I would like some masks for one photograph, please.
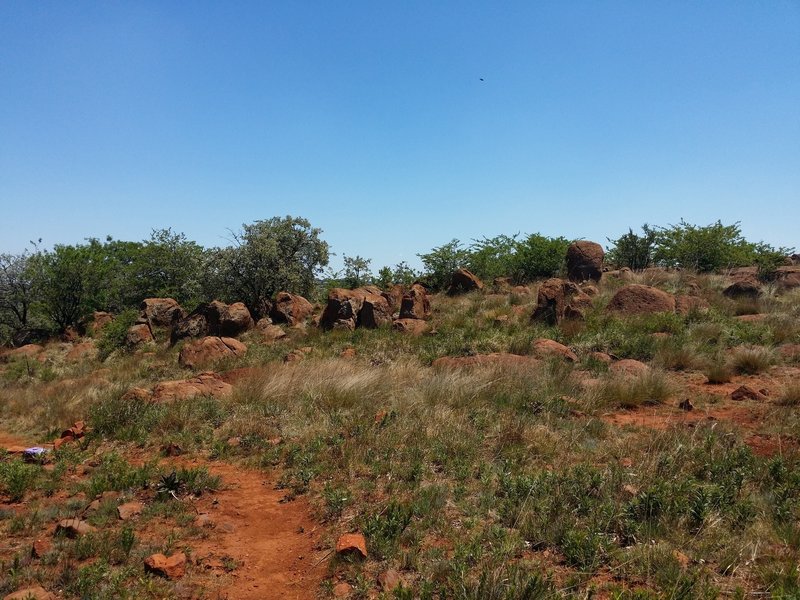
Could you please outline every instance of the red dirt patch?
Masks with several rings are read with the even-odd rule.
[[[284,503],[286,493],[274,488],[274,482],[266,479],[261,473],[222,463],[205,464],[211,473],[222,477],[225,489],[198,502],[196,507],[200,513],[208,514],[215,526],[207,539],[190,543],[197,561],[209,571],[221,576],[224,559],[240,566],[218,583],[220,591],[232,600],[258,600],[269,597],[291,600],[311,600],[315,597],[325,574],[324,554],[317,551],[319,532],[311,516],[309,505],[303,497]]]

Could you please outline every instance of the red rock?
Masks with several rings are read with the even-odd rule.
[[[286,292],[279,292],[276,296],[275,301],[270,312],[270,316],[275,323],[286,323],[292,326],[305,321],[310,317],[313,311],[313,305],[304,297]]]
[[[146,298],[140,305],[140,309],[150,325],[157,327],[170,327],[186,316],[186,313],[177,301],[171,298]]]
[[[56,534],[62,533],[70,538],[76,538],[95,531],[95,528],[83,520],[75,519],[66,519],[59,522],[55,531]]]
[[[604,251],[601,245],[590,241],[581,240],[574,242],[568,247],[566,257],[567,271],[569,280],[577,282],[581,282],[589,280],[596,282],[600,280],[602,273],[604,255]]]
[[[218,374],[211,372],[204,372],[191,379],[162,382],[156,385],[153,390],[152,401],[163,402],[188,399],[199,396],[208,396],[219,398],[229,395],[233,389],[231,385],[223,381]]]
[[[762,314],[746,314],[744,315],[739,315],[733,318],[739,322],[753,323],[761,323],[767,320],[768,315]]]
[[[188,341],[182,348],[179,355],[179,364],[183,367],[194,368],[225,359],[242,357],[247,351],[247,346],[234,338],[209,336],[198,340]]]
[[[603,363],[607,365],[611,364],[613,359],[609,354],[602,352],[592,352],[590,355],[591,358],[598,362]]]
[[[152,391],[143,388],[137,387],[132,387],[121,396],[121,400],[126,401],[135,401],[146,402],[152,400]]]
[[[269,319],[260,319],[256,325],[256,330],[260,335],[263,341],[269,343],[283,339],[288,335],[284,329],[279,326],[272,324]]]
[[[55,439],[53,443],[54,450],[58,450],[64,445],[74,441],[74,437],[70,435],[67,435],[60,438]]]
[[[117,507],[117,511],[119,519],[124,521],[129,520],[134,517],[140,515],[144,507],[141,502],[133,501],[122,504]]]
[[[483,289],[483,283],[479,278],[467,269],[461,268],[452,273],[451,282],[447,291],[448,295],[456,295]]]
[[[739,401],[744,400],[764,400],[764,395],[747,385],[742,385],[730,394],[731,399]]]
[[[690,399],[686,398],[680,402],[678,406],[683,410],[688,412],[693,410],[694,406]]]
[[[345,598],[350,595],[352,589],[349,583],[341,582],[336,584],[333,588],[333,594],[335,598]]]
[[[724,289],[722,293],[727,297],[734,299],[744,298],[751,299],[757,299],[761,294],[761,283],[755,273],[742,273],[735,276],[731,284]]]
[[[168,557],[159,553],[147,557],[144,562],[145,567],[145,571],[169,579],[175,579],[183,577],[185,573],[186,559],[185,553],[178,552]]]
[[[354,330],[356,326],[358,315],[361,309],[366,292],[362,289],[350,290],[339,288],[329,290],[328,301],[320,320],[320,327],[325,330],[334,329],[341,329]]]
[[[340,536],[336,545],[336,553],[342,555],[353,555],[362,558],[367,558],[368,554],[367,550],[366,541],[363,535],[358,533],[351,533]]]
[[[126,337],[126,345],[132,349],[154,341],[151,329],[147,324],[136,324],[129,327]]]
[[[55,600],[56,596],[48,592],[40,586],[35,586],[22,589],[5,596],[3,600]]]
[[[606,309],[607,311],[619,313],[625,315],[641,315],[675,311],[675,299],[672,295],[653,287],[636,284],[630,284],[619,289],[613,296]]]
[[[793,266],[781,266],[776,269],[776,285],[782,290],[788,290],[800,287],[800,266],[795,265]]]
[[[538,358],[544,358],[555,357],[562,358],[571,362],[577,362],[577,355],[567,347],[553,340],[541,338],[534,341],[532,350]]]
[[[519,285],[515,286],[511,289],[511,294],[518,296],[526,296],[531,294],[532,292],[530,288],[526,286]]]
[[[399,315],[399,319],[429,319],[431,312],[430,302],[425,288],[419,284],[414,284],[402,297]]]
[[[44,556],[51,551],[52,547],[50,540],[44,539],[38,539],[33,542],[31,554],[33,558],[37,558],[40,559]]]
[[[780,346],[777,350],[781,357],[788,361],[795,361],[800,360],[800,344],[785,344]]]
[[[608,279],[623,281],[629,281],[633,279],[634,275],[633,271],[629,267],[624,267],[617,270],[612,270],[604,272],[604,277]]]
[[[358,315],[357,326],[367,328],[376,328],[392,323],[392,312],[389,304],[385,297],[381,295],[369,294],[364,297],[361,309]]]
[[[342,358],[351,359],[356,357],[357,356],[357,352],[355,348],[349,347],[343,350],[340,354],[341,359]]]
[[[4,359],[9,360],[23,358],[32,358],[42,353],[44,349],[41,345],[35,344],[29,344],[7,351],[4,355]]]
[[[429,326],[428,322],[421,319],[405,318],[395,319],[392,326],[394,331],[396,331],[413,335],[420,335],[424,333],[428,330]]]
[[[551,278],[542,283],[539,287],[537,298],[537,305],[530,320],[556,325],[566,318],[583,320],[583,311],[592,305],[591,297],[583,293],[576,284],[557,278]]]
[[[219,323],[218,335],[224,337],[235,337],[253,328],[254,326],[254,321],[248,308],[242,302],[238,302],[228,305],[221,313]]]
[[[706,300],[697,296],[689,295],[680,295],[675,297],[676,311],[679,314],[684,316],[688,315],[692,312],[705,312],[709,310],[710,306]]]
[[[511,292],[512,285],[512,281],[510,277],[496,277],[493,281],[492,285],[494,292],[502,294]]]

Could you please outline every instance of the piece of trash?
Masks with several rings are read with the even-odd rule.
[[[23,453],[23,459],[27,461],[36,461],[44,457],[43,456],[50,451],[46,448],[36,446],[25,449]]]

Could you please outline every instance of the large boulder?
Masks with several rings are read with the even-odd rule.
[[[356,327],[359,313],[363,304],[364,299],[367,294],[366,290],[360,289],[351,290],[340,288],[334,288],[329,291],[328,301],[320,319],[319,325],[323,330],[338,329],[354,330]]]
[[[547,280],[540,285],[537,297],[537,305],[531,317],[533,321],[543,322],[552,325],[559,323],[565,318],[575,317],[583,314],[583,311],[590,307],[592,303],[591,297],[581,291],[575,283],[556,278],[552,278]]]
[[[304,297],[286,292],[279,292],[276,297],[269,314],[274,323],[286,323],[290,325],[295,325],[305,321],[311,314],[313,310],[313,305]]]
[[[722,292],[724,296],[733,299],[757,299],[761,294],[761,284],[755,272],[744,271],[742,270],[735,274],[732,282]]]
[[[779,288],[786,290],[800,287],[800,266],[781,266],[776,269],[776,282]]]
[[[171,298],[148,298],[143,300],[140,305],[140,309],[151,325],[157,327],[170,327],[187,315],[184,309],[179,305],[177,301]]]
[[[578,359],[576,354],[566,346],[553,340],[544,338],[541,338],[534,341],[532,350],[535,356],[542,359],[549,358],[560,358],[570,362],[577,362]]]
[[[187,316],[176,322],[171,331],[171,343],[175,344],[179,340],[191,337],[219,336],[230,337],[235,337],[254,327],[254,322],[250,313],[246,306],[240,302],[229,305],[217,300],[202,304]]]
[[[448,295],[455,295],[483,289],[483,283],[479,278],[467,269],[461,268],[455,271],[452,275],[450,285],[447,291]]]
[[[369,294],[364,297],[361,309],[358,315],[357,326],[367,328],[375,328],[392,323],[392,311],[388,301],[383,295]]]
[[[425,288],[421,285],[415,283],[403,296],[401,301],[399,319],[425,319],[429,318],[431,313],[430,302]]]
[[[589,241],[582,240],[574,242],[568,247],[566,257],[568,279],[571,281],[580,282],[591,280],[596,282],[599,281],[602,275],[604,251],[601,245],[597,243]]]
[[[94,335],[98,334],[104,327],[113,321],[114,316],[110,313],[102,311],[94,311],[88,326],[89,331]]]
[[[204,338],[187,342],[181,349],[179,356],[179,363],[181,367],[194,368],[227,358],[234,358],[243,356],[247,351],[247,346],[234,338],[209,336]]]
[[[627,315],[642,315],[666,312],[675,312],[676,304],[674,296],[659,289],[649,286],[637,284],[631,284],[622,287],[616,292],[607,306],[606,311]]]
[[[406,287],[400,284],[394,284],[389,290],[385,291],[381,294],[387,301],[393,314],[399,310],[402,302],[403,297],[406,292]]]

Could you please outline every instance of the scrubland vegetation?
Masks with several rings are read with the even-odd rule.
[[[209,548],[242,537],[263,518],[243,513],[233,530],[199,524],[198,513],[222,510],[235,490],[227,464],[278,489],[285,508],[302,507],[313,515],[315,539],[287,577],[301,582],[283,597],[508,600],[539,598],[791,598],[800,596],[800,364],[800,290],[774,286],[774,271],[792,250],[748,243],[734,226],[643,228],[613,241],[606,259],[610,271],[580,290],[595,289],[581,318],[549,323],[533,320],[539,280],[563,273],[568,239],[505,235],[463,247],[457,240],[422,255],[423,274],[401,265],[371,274],[368,259],[348,257],[345,273],[324,275],[329,249],[307,222],[289,218],[249,225],[229,249],[206,250],[171,232],[159,232],[142,245],[107,241],[4,258],[22,291],[3,297],[8,337],[84,327],[97,352],[77,361],[66,358],[76,343],[49,342],[35,355],[7,354],[0,368],[0,433],[31,443],[50,442],[76,421],[86,420],[86,434],[29,463],[11,452],[0,457],[0,596],[37,585],[63,598],[269,598],[266,588],[240,592],[252,551],[209,556]],[[330,286],[409,284],[425,280],[431,293],[431,316],[420,336],[396,331],[390,326],[326,331],[311,324],[279,325],[285,337],[266,341],[256,327],[240,336],[248,351],[193,370],[179,367],[178,356],[188,341],[171,344],[165,329],[149,344],[125,351],[124,338],[143,297],[172,296],[189,309],[203,300],[244,301],[256,319],[277,291],[286,290],[320,301]],[[624,315],[606,309],[615,292],[633,283],[699,299],[689,310]],[[233,385],[230,392],[157,402],[129,392],[194,375],[212,369]],[[187,554],[186,575],[171,579],[144,572],[143,559],[156,552]],[[756,264],[761,295],[746,299],[728,297],[729,269]],[[484,290],[449,296],[443,293],[455,268],[466,267],[485,280]],[[365,535],[368,557],[334,551],[339,535],[353,531]],[[93,526],[84,536],[52,535],[57,522],[75,518]],[[95,334],[86,320],[98,309],[115,313],[115,320]],[[139,514],[123,521],[117,509],[132,500],[143,504]],[[571,355],[542,353],[541,339],[561,343]],[[474,359],[469,364],[436,363],[442,357]],[[7,313],[27,306],[27,321]]]

